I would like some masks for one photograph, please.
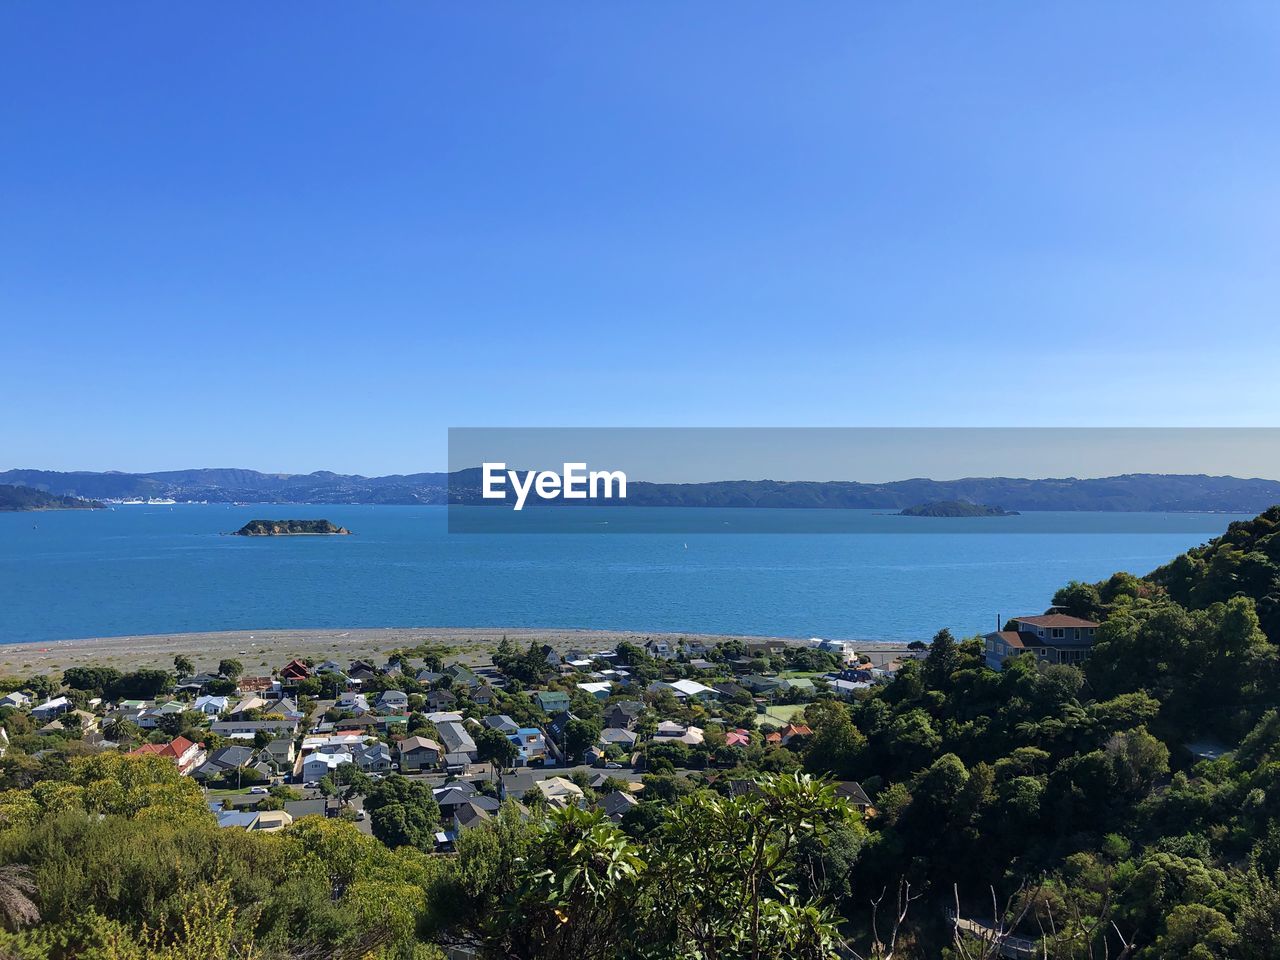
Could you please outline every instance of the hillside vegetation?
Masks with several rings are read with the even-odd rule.
[[[352,532],[325,519],[305,519],[263,520],[259,519],[249,521],[236,531],[235,535],[251,537],[272,536],[337,535],[348,535]]]
[[[0,511],[22,511],[76,509],[102,509],[104,504],[71,496],[51,494],[44,491],[28,487],[0,484]]]

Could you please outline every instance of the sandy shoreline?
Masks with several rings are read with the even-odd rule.
[[[710,641],[780,639],[795,643],[795,638],[773,638],[682,633],[526,628],[354,628],[226,631],[163,634],[143,636],[92,638],[0,645],[0,674],[52,673],[76,665],[96,664],[125,669],[144,667],[171,667],[175,654],[188,655],[200,670],[212,670],[223,657],[239,658],[248,674],[266,672],[295,656],[342,659],[383,656],[393,649],[414,646],[424,641],[443,642],[454,648],[460,660],[483,662],[505,634],[515,644],[526,645],[533,640],[561,649],[580,646],[609,648],[626,639],[642,642],[648,638],[699,637]],[[906,644],[867,642],[859,647],[897,649]]]

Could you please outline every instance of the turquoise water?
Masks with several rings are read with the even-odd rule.
[[[0,642],[223,629],[412,626],[516,626],[731,633],[864,639],[926,639],[943,625],[965,634],[990,629],[998,617],[1043,610],[1056,588],[1071,579],[1099,579],[1119,569],[1142,573],[1224,530],[1233,517],[1221,515],[1071,513],[967,521],[888,517],[872,511],[803,511],[819,527],[824,515],[851,535],[799,533],[448,535],[445,508],[401,506],[179,506],[123,506],[112,511],[0,514]],[[254,518],[325,517],[356,532],[356,536],[256,539],[222,536]],[[629,508],[577,508],[584,525],[622,524]],[[705,511],[711,528],[732,523],[743,511]],[[768,528],[768,511],[750,511],[752,529]]]

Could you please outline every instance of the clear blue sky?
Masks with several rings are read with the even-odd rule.
[[[0,393],[0,466],[138,470],[201,466],[381,473],[443,468],[448,425],[1275,425],[1280,408],[1280,124],[1280,9],[1273,4],[620,3],[28,3],[0,5]]]

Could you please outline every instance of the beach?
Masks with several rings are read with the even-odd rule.
[[[396,649],[416,646],[424,642],[446,644],[453,649],[453,658],[469,663],[488,662],[492,651],[505,635],[515,645],[547,644],[561,651],[576,647],[606,649],[628,640],[640,643],[655,638],[698,637],[710,644],[735,639],[747,641],[776,640],[799,642],[795,639],[739,635],[524,628],[391,628],[289,629],[175,633],[140,636],[91,638],[0,645],[0,675],[54,674],[70,666],[101,665],[126,670],[148,667],[172,668],[174,655],[187,655],[201,671],[215,669],[221,658],[239,659],[248,674],[267,673],[292,658],[341,659],[381,657]],[[905,645],[870,641],[859,645],[859,649],[901,649]]]

